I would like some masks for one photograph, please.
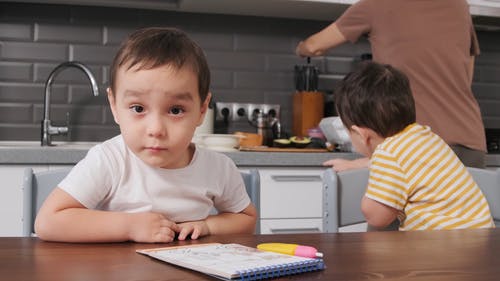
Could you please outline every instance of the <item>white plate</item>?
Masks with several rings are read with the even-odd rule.
[[[239,151],[238,149],[234,148],[225,147],[209,146],[205,146],[204,148],[220,152],[234,152]]]

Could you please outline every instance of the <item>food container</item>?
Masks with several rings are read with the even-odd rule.
[[[311,128],[307,130],[308,136],[312,138],[317,138],[322,140],[326,140],[326,139],[322,131],[319,127],[314,127],[316,128]]]
[[[236,132],[233,134],[240,136],[242,136],[239,141],[239,145],[241,146],[248,147],[261,146],[263,141],[263,136],[259,134],[255,133],[240,132]]]

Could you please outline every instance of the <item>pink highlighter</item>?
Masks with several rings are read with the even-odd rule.
[[[323,254],[313,247],[295,244],[281,243],[262,243],[257,246],[258,249],[265,251],[275,252],[285,254],[298,256],[312,258],[322,258]]]

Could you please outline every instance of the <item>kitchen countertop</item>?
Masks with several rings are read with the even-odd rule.
[[[324,161],[335,158],[339,158],[354,159],[360,157],[359,155],[354,153],[328,152],[309,152],[305,153],[297,152],[248,152],[236,151],[234,152],[221,152],[233,160],[238,167],[267,166],[303,166],[320,167]],[[88,150],[86,147],[67,147],[63,146],[43,147],[21,147],[12,146],[10,147],[0,147],[0,164],[75,164],[85,156]]]
[[[353,159],[359,158],[360,154],[341,152],[310,152],[306,153],[296,152],[247,152],[238,151],[234,152],[222,152],[229,157],[240,167],[266,166],[273,167],[286,166],[309,167],[321,167],[323,162],[327,160],[336,158]],[[45,147],[19,147],[13,146],[11,147],[0,147],[0,164],[75,164],[85,156],[88,150],[88,147],[67,147],[63,146]],[[495,166],[500,167],[500,154],[487,154],[486,161],[487,166]]]

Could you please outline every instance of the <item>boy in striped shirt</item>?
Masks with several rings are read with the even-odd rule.
[[[370,174],[367,189],[361,203],[362,211],[370,226],[381,229],[388,226],[397,218],[400,223],[399,230],[416,230],[482,228],[494,227],[488,204],[481,191],[465,167],[446,143],[428,127],[416,123],[415,106],[408,79],[402,72],[388,65],[370,62],[363,64],[360,68],[346,76],[335,93],[335,102],[337,111],[349,133],[354,147],[358,152],[370,158]]]

